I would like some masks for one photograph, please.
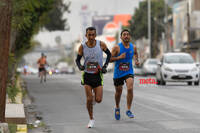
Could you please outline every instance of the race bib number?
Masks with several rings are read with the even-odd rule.
[[[99,67],[98,62],[88,62],[87,65],[87,71],[95,72],[98,71],[98,65]]]
[[[120,63],[119,66],[119,70],[124,71],[128,71],[130,69],[130,65],[129,64],[131,63]]]

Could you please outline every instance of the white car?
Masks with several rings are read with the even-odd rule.
[[[144,76],[145,75],[150,75],[148,74],[152,75],[155,75],[157,70],[157,65],[159,61],[158,59],[148,58],[150,59],[147,59],[144,63],[142,68]]]
[[[160,85],[165,85],[167,81],[168,82],[186,82],[189,84],[187,85],[192,85],[192,82],[194,82],[194,85],[199,85],[200,77],[199,79],[200,73],[198,67],[199,64],[196,64],[193,59],[191,55],[187,53],[167,53],[165,54],[164,54],[161,60],[162,61],[158,63],[158,66],[156,74],[157,84]]]

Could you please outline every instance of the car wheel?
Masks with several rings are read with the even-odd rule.
[[[199,81],[195,82],[194,81],[194,85],[197,85],[195,86],[199,85]]]
[[[161,85],[166,85],[166,82],[163,80],[162,75],[161,73],[161,82],[160,80],[161,84],[160,82]]]
[[[161,80],[161,85],[166,85],[166,82],[163,80]]]
[[[188,85],[192,85],[192,82],[188,82]]]

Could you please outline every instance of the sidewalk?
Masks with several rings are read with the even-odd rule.
[[[8,97],[7,95],[6,102],[6,110],[5,112],[6,126],[1,124],[0,127],[0,133],[8,133],[8,131],[1,131],[3,128],[3,130],[7,130],[8,126],[8,124],[16,124],[17,128],[17,129],[16,133],[46,133],[50,132],[50,127],[46,126],[42,120],[42,117],[36,109],[36,107],[33,103],[33,98],[29,96],[28,90],[25,81],[24,83],[22,79],[19,79],[19,81],[17,81],[17,85],[20,90],[20,94],[19,92],[15,99],[15,103],[12,103]],[[23,97],[22,91],[26,91],[26,95]]]
[[[23,101],[23,96],[22,92],[24,89],[24,84],[20,78],[17,81],[17,88],[19,88],[19,92],[20,91],[15,98],[15,103],[12,103],[10,99],[9,100],[8,95],[6,99],[6,104],[5,117],[6,123],[11,124],[16,124],[17,128],[17,132],[15,133],[27,133],[27,124],[26,126],[27,122],[24,108],[24,105],[22,101]]]
[[[6,108],[5,115],[6,121],[7,123],[20,124],[26,124],[26,119],[24,109],[24,104],[6,104]]]

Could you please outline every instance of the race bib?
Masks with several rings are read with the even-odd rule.
[[[129,64],[131,63],[126,62],[128,63],[120,63],[119,66],[119,70],[124,71],[128,71],[130,69],[130,65]]]
[[[87,65],[87,71],[95,72],[98,71],[98,66],[99,68],[98,62],[88,62]]]

